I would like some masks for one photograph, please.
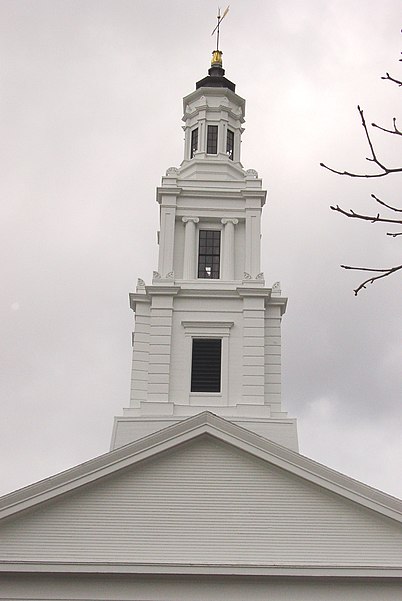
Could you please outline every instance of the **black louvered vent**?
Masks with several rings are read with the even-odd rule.
[[[197,339],[193,339],[192,359],[191,388],[191,392],[220,392],[221,388],[221,339]]]

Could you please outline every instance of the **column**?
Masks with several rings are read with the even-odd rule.
[[[223,246],[222,277],[222,279],[227,280],[235,280],[234,267],[234,226],[238,223],[238,219],[223,218],[220,222],[224,225]]]
[[[195,271],[196,247],[196,225],[199,221],[199,218],[195,217],[183,217],[182,220],[185,224],[184,258],[183,269],[183,279],[188,280],[195,279],[196,276]]]

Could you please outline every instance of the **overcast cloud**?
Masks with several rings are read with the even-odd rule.
[[[0,493],[4,493],[108,451],[113,419],[129,401],[132,316],[127,302],[138,276],[149,282],[156,266],[158,214],[154,191],[166,169],[182,161],[181,100],[206,73],[214,43],[209,34],[215,23],[216,1],[34,0],[1,0],[0,197],[1,205],[0,374]],[[402,178],[397,176],[369,182],[343,179],[319,168],[320,160],[340,169],[368,169],[365,143],[355,105],[362,104],[368,119],[390,127],[392,116],[400,116],[400,89],[379,78],[386,70],[400,77],[400,1],[320,0],[233,0],[222,33],[225,71],[247,103],[242,161],[245,168],[257,168],[269,193],[263,221],[263,265],[268,286],[279,279],[290,302],[284,320],[284,404],[290,415],[298,417],[301,453],[394,495],[402,495],[402,448],[401,437],[402,357],[401,276],[386,279],[354,298],[353,291],[361,275],[340,270],[339,263],[386,266],[400,261],[401,239],[387,238],[383,227],[350,221],[328,210],[333,203],[371,212],[370,192],[400,205]],[[379,147],[389,160],[397,164],[401,149],[377,135]]]

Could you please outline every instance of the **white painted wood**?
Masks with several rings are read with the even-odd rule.
[[[0,575],[0,599],[9,601],[16,599],[27,601],[76,601],[164,601],[169,600],[202,601],[216,601],[220,599],[259,601],[266,599],[273,601],[295,600],[304,601],[400,601],[400,582],[398,578],[389,578],[387,583],[379,578],[336,578],[338,579],[276,576],[251,578],[243,575],[232,578],[228,575],[216,576],[207,573],[193,577],[186,575],[160,575],[160,576],[135,574],[130,576],[112,573],[96,574],[20,574],[17,581],[14,575]]]
[[[401,567],[402,529],[393,521],[334,494],[218,440],[204,436],[129,468],[54,500],[4,523],[0,528],[0,559],[4,561],[114,562],[247,565],[251,564],[292,566]]]
[[[234,241],[234,228],[238,223],[238,219],[231,219],[225,218],[220,221],[224,226],[223,249],[223,254],[222,277],[226,280],[234,280],[235,268]]]
[[[141,310],[138,303],[146,301],[150,317],[148,330],[135,331],[131,405],[115,422],[114,444],[120,445],[154,430],[157,417],[163,418],[158,425],[163,425],[167,416],[183,419],[207,409],[270,436],[294,449],[296,444],[295,420],[290,420],[285,427],[275,419],[288,419],[281,405],[280,382],[280,321],[286,307],[286,299],[264,287],[264,278],[260,270],[260,222],[266,194],[255,170],[244,170],[240,162],[240,147],[245,111],[245,101],[229,89],[223,88],[201,88],[185,97],[183,105],[185,138],[184,159],[180,167],[168,169],[157,192],[157,200],[160,205],[160,239],[158,271],[154,273],[152,285],[131,296],[131,305],[134,311]],[[221,382],[222,389],[220,394],[192,394],[190,388],[192,338],[185,335],[182,324],[189,321],[234,323],[228,336],[220,334],[223,346]],[[220,278],[215,280],[197,278],[198,232],[204,229],[221,230],[221,253]],[[211,124],[218,125],[218,153],[208,156],[206,144],[207,127]],[[229,127],[234,133],[234,161],[226,155],[226,134]],[[197,126],[199,145],[194,158],[190,158],[190,135]],[[201,326],[193,336],[210,336],[208,328]],[[275,333],[267,332],[266,319],[275,329]],[[146,426],[146,420],[152,417],[152,423]]]
[[[196,225],[199,221],[199,217],[182,217],[182,220],[185,224],[184,258],[183,279],[188,280],[193,280],[196,276],[196,247],[197,243],[196,236]]]
[[[242,428],[209,412],[205,411],[190,418],[180,421],[168,428],[160,429],[153,434],[66,471],[0,498],[0,519],[7,518],[27,509],[35,507],[50,500],[111,475],[182,444],[206,435],[223,442],[316,485],[382,515],[402,523],[402,501],[356,481],[309,459],[283,446],[271,442],[268,437],[259,436],[247,429]],[[287,425],[289,420],[274,420]],[[162,402],[161,407],[170,406]]]

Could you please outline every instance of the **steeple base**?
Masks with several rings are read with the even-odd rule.
[[[257,405],[240,405],[224,408],[220,407],[180,406],[169,403],[147,403],[147,415],[138,416],[134,414],[140,410],[133,409],[125,409],[123,416],[115,417],[111,446],[111,450],[115,449],[193,416],[203,411],[209,411],[261,436],[276,443],[298,452],[298,444],[296,419],[287,418],[285,412],[282,417],[269,417],[269,407]]]

